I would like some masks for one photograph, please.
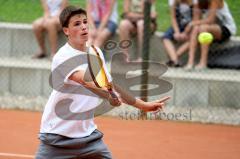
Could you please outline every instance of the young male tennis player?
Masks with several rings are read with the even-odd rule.
[[[72,158],[77,159],[111,159],[112,157],[110,152],[102,140],[103,134],[98,130],[96,125],[94,122],[93,117],[85,120],[65,120],[64,117],[60,117],[56,112],[56,104],[65,98],[71,99],[75,102],[71,102],[71,110],[75,112],[81,111],[87,107],[97,106],[99,103],[99,98],[97,97],[71,93],[65,93],[68,91],[60,90],[62,91],[53,90],[47,103],[42,118],[41,127],[39,136],[40,142],[39,148],[35,159],[68,159]],[[68,39],[67,43],[61,48],[59,50],[53,58],[52,65],[52,70],[58,67],[65,62],[70,59],[81,54],[86,54],[88,48],[86,45],[88,38],[88,24],[86,11],[80,8],[69,6],[63,10],[60,16],[60,21],[64,32]],[[94,82],[86,82],[84,76],[88,64],[85,65],[80,65],[72,70],[65,78],[64,84],[74,84],[82,86],[81,89],[86,89],[86,91],[93,92],[99,96],[108,99],[112,106],[117,106],[121,105],[121,97],[125,96],[119,92],[119,99],[112,96],[103,88],[99,88],[95,86]],[[145,102],[137,98],[133,106],[146,111],[155,111],[161,109],[164,105],[165,98],[164,100],[160,100],[153,102]],[[97,48],[102,58],[103,56],[101,50]],[[106,66],[104,59],[102,59],[105,70]],[[107,71],[107,77],[111,79],[110,75]]]

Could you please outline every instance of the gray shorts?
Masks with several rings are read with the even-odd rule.
[[[40,139],[40,143],[38,151],[35,158],[38,159],[112,159],[111,153],[110,152],[107,147],[102,140],[103,135],[100,131],[96,130],[91,134],[91,135],[86,137],[80,138],[70,138],[63,136],[55,134],[40,134],[39,139]]]

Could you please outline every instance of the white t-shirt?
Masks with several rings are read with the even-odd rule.
[[[172,6],[174,4],[175,0],[168,0],[169,4],[169,6]],[[198,2],[198,0],[192,0],[193,5],[194,4],[197,4]]]
[[[85,112],[94,108],[99,105],[102,100],[80,84],[74,81],[68,79],[72,73],[78,70],[86,71],[88,66],[87,62],[84,64],[80,64],[74,68],[70,68],[71,66],[66,61],[75,57],[75,58],[80,55],[86,55],[86,53],[72,48],[67,42],[56,54],[53,59],[52,66],[52,72],[61,66],[61,69],[57,70],[64,76],[62,82],[63,85],[71,84],[77,87],[82,90],[88,92],[94,96],[83,95],[81,94],[67,93],[63,93],[67,91],[65,90],[61,91],[53,90],[45,107],[42,118],[41,124],[40,133],[50,133],[57,134],[73,138],[77,138],[82,137],[89,136],[97,127],[94,122],[93,118],[85,120],[65,120],[57,115],[56,110],[56,104],[60,101],[64,99],[72,99],[73,101],[70,106],[70,111],[76,113]],[[101,49],[97,48],[101,58],[102,58],[103,62],[104,69],[106,70],[107,77],[109,81],[113,81],[107,69],[103,55]],[[69,73],[60,71],[69,70]],[[89,52],[92,53],[92,48],[90,48]],[[66,68],[62,68],[63,65],[65,67],[66,64]]]

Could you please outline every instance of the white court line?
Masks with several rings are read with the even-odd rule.
[[[7,157],[13,157],[26,158],[33,158],[36,156],[30,155],[19,154],[7,153],[0,153],[0,156],[7,156],[5,157],[9,156]]]

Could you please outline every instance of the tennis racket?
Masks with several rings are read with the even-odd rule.
[[[117,95],[114,93],[112,84],[109,81],[107,77],[106,72],[103,66],[103,62],[97,49],[95,46],[91,45],[92,49],[93,49],[94,53],[96,56],[97,60],[95,60],[93,64],[91,61],[89,53],[90,49],[89,47],[88,52],[88,59],[89,69],[92,79],[97,87],[100,88],[107,88],[107,89],[109,93],[112,98],[118,99]],[[94,68],[95,70],[95,74],[97,75],[94,75]]]

